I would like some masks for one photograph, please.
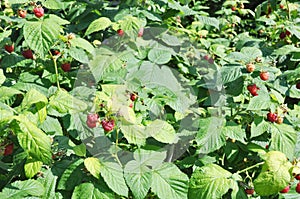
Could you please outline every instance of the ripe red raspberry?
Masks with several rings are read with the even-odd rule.
[[[44,9],[41,7],[35,7],[33,10],[34,13],[36,17],[40,18],[44,16]]]
[[[279,36],[280,39],[284,39],[286,37],[286,33],[285,32],[281,32]]]
[[[299,193],[300,193],[300,183],[298,183],[296,187],[296,192]]]
[[[269,112],[267,115],[267,117],[268,121],[272,122],[276,122],[278,117],[276,113]]]
[[[13,44],[11,45],[6,45],[4,46],[5,50],[9,53],[12,53],[14,50],[14,45]]]
[[[62,68],[64,72],[69,72],[71,69],[71,64],[69,63],[64,63],[61,65],[61,69]]]
[[[251,195],[255,194],[254,193],[254,189],[252,188],[246,188],[245,190],[246,194]]]
[[[260,78],[264,81],[268,80],[270,75],[269,72],[265,71],[264,71],[260,73]]]
[[[4,154],[2,155],[6,156],[11,155],[13,152],[14,144],[12,143],[10,144],[5,147]]]
[[[253,85],[248,85],[247,88],[249,92],[250,92],[252,96],[257,96],[258,95],[257,91],[260,89],[255,85],[257,84],[251,84]]]
[[[22,55],[25,57],[23,58],[30,59],[34,59],[33,54],[33,52],[29,49],[25,50],[22,52]]]
[[[113,119],[108,119],[110,120],[105,119],[101,121],[101,124],[105,132],[109,132],[113,130],[115,125],[115,123]]]
[[[89,128],[94,128],[96,127],[98,122],[99,116],[97,113],[91,113],[87,115],[87,118],[86,123]]]
[[[281,189],[280,193],[288,193],[290,189],[290,185],[286,186],[282,191]]]
[[[300,174],[297,174],[295,177],[295,179],[300,180]]]
[[[136,101],[137,97],[138,98],[137,94],[133,93],[131,93],[130,96],[131,101]]]
[[[123,36],[125,32],[123,31],[125,30],[119,29],[118,28],[117,33],[119,36]]]

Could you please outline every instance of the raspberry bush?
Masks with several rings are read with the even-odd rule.
[[[10,0],[1,2],[0,25],[0,136],[0,198],[162,198],[182,199],[233,198],[298,198],[300,190],[300,154],[299,150],[300,104],[300,60],[299,41],[300,37],[299,12],[300,2],[283,0],[251,1],[236,0],[232,1],[150,0],[104,1],[40,0]]]

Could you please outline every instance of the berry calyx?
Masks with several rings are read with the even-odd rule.
[[[264,81],[268,80],[269,78],[269,72],[265,71],[264,71],[260,73],[260,78]]]
[[[290,186],[289,185],[287,186],[282,190],[281,189],[280,193],[288,193],[290,189]]]
[[[142,37],[144,32],[144,28],[143,27],[139,29],[138,33],[138,37]]]
[[[272,122],[276,122],[278,117],[276,113],[269,112],[267,115],[267,117],[268,121]]]
[[[22,18],[25,18],[27,14],[27,11],[25,10],[18,10],[18,16]]]
[[[6,45],[4,46],[5,50],[9,53],[12,53],[14,50],[14,45],[13,44],[11,45]]]
[[[76,37],[74,33],[70,33],[67,35],[67,39],[70,40],[74,39]]]
[[[296,84],[296,88],[299,89],[300,89],[300,82],[297,82]]]
[[[61,65],[61,69],[62,68],[64,72],[69,72],[71,69],[71,64],[69,63],[64,63]]]
[[[27,59],[34,59],[33,54],[33,52],[29,49],[25,50],[22,52],[23,57]]]
[[[44,9],[41,7],[35,7],[33,10],[34,13],[36,17],[40,18],[44,16]]]
[[[245,190],[246,194],[251,195],[255,194],[254,193],[254,189],[252,188],[246,188]]]
[[[9,144],[5,147],[4,154],[2,155],[6,156],[11,155],[13,152],[14,144],[12,143],[10,144]]]
[[[124,30],[120,29],[119,30],[118,28],[117,33],[119,36],[123,36],[124,34]]]
[[[260,89],[255,85],[257,84],[251,84],[253,85],[249,85],[248,84],[247,89],[251,94],[253,96],[257,96],[258,95],[257,91]]]
[[[300,183],[298,183],[296,187],[296,192],[299,193],[300,193]]]
[[[105,119],[101,121],[101,124],[105,132],[109,132],[113,130],[115,125],[115,123],[113,119],[108,119],[110,120]]]
[[[137,94],[133,93],[131,93],[130,96],[131,101],[136,101],[137,97],[138,98]]]
[[[251,63],[248,63],[246,66],[246,70],[250,73],[254,71],[255,69],[255,65]]]
[[[261,62],[262,60],[262,58],[260,57],[256,57],[255,61],[257,62]]]
[[[96,127],[98,122],[99,116],[97,113],[91,113],[87,115],[87,118],[86,123],[89,128],[94,128]]]

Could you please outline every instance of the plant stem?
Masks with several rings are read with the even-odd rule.
[[[260,162],[256,164],[246,168],[237,172],[237,174],[245,172],[251,169],[259,166],[265,163],[266,162]]]
[[[58,69],[57,65],[57,61],[56,57],[52,55],[51,51],[49,51],[51,56],[52,57],[55,69],[56,81],[58,89],[60,89],[59,78]]]

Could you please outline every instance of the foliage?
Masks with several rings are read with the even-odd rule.
[[[1,2],[0,25],[0,198],[156,198],[192,199],[197,198],[299,198],[295,188],[298,182],[294,177],[300,173],[299,133],[300,123],[300,55],[299,46],[300,34],[298,1],[272,0],[261,2],[253,8],[254,4],[244,0],[224,1],[160,0],[92,1],[52,0],[11,0]],[[288,194],[280,193],[288,184],[292,188]],[[254,194],[247,194],[247,189],[255,189]],[[35,7],[41,12],[37,17]],[[269,72],[262,78],[261,72]]]

